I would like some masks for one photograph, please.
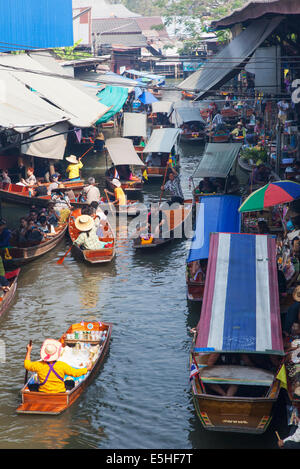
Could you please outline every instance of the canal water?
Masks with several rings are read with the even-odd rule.
[[[203,429],[195,413],[189,383],[189,354],[191,343],[190,327],[196,327],[200,314],[199,306],[191,306],[186,299],[185,269],[190,240],[177,240],[158,251],[143,253],[134,251],[131,240],[118,240],[115,260],[107,265],[94,267],[78,262],[70,254],[60,266],[56,261],[68,250],[69,242],[67,237],[55,250],[22,268],[15,301],[0,323],[0,338],[5,344],[5,363],[0,363],[0,448],[55,449],[146,449],[174,449],[277,448],[275,432],[285,425],[280,410],[267,432],[261,436],[208,432]],[[16,415],[25,373],[23,365],[28,340],[33,340],[32,359],[39,359],[40,346],[46,337],[59,338],[71,324],[91,318],[112,322],[113,328],[109,352],[98,376],[76,402],[60,416]],[[189,180],[201,158],[203,146],[187,144],[181,147],[181,178],[184,194],[188,199],[191,195]],[[106,164],[104,155],[91,153],[84,158],[84,177],[94,175],[98,181],[104,173]],[[2,214],[14,225],[28,209],[4,204]],[[146,205],[160,197],[160,184],[145,184],[144,199]]]

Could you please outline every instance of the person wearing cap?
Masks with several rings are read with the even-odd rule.
[[[97,234],[97,229],[94,221],[92,217],[88,215],[81,215],[75,219],[75,227],[81,232],[73,244],[87,250],[94,250],[103,249],[107,243],[100,241]]]
[[[55,173],[50,176],[51,182],[49,186],[48,187],[48,195],[51,195],[52,190],[57,189],[59,186],[59,181],[58,183],[59,175],[60,174]]]
[[[62,349],[62,343],[53,339],[46,339],[43,344],[40,351],[41,361],[31,361],[31,355],[32,345],[28,344],[26,356],[24,362],[24,366],[26,370],[37,373],[39,380],[39,392],[52,393],[62,393],[66,392],[66,389],[64,381],[65,376],[79,377],[88,373],[88,371],[92,368],[92,364],[88,363],[85,367],[77,369],[70,366],[66,363],[59,360]]]
[[[81,161],[77,159],[78,158],[74,155],[70,155],[69,157],[66,157],[66,162],[67,160],[70,164],[68,165],[66,169],[66,173],[68,174],[68,180],[75,180],[80,179],[80,169],[84,168],[83,167],[83,165]]]
[[[121,183],[119,179],[114,178],[112,181],[111,181],[114,187],[114,193],[110,192],[111,191],[106,191],[107,194],[114,196],[115,200],[111,203],[114,205],[122,206],[126,206],[127,202],[126,200],[126,196],[121,186]]]
[[[96,182],[94,177],[89,177],[88,180],[88,185],[84,187],[82,191],[82,195],[84,199],[85,202],[89,204],[94,201],[99,202],[101,198],[100,192],[97,186],[96,187]]]

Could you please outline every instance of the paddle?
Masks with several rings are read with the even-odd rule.
[[[28,370],[26,370],[25,375],[24,381],[24,385],[27,383],[28,379]],[[32,340],[30,340],[29,343],[30,347],[32,344]]]
[[[111,202],[107,193],[107,191],[105,188],[104,190],[106,197],[107,200],[111,211],[113,212],[114,210],[114,208],[112,208],[113,204]]]
[[[80,156],[78,160],[80,161],[90,150],[94,148],[94,146],[90,147],[81,157]]]
[[[60,258],[57,262],[57,264],[61,265],[64,261],[64,260],[70,252],[73,246],[73,243],[71,246],[65,254],[64,256]]]

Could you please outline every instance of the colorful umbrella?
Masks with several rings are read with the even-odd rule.
[[[298,183],[286,180],[281,181],[271,182],[249,195],[240,207],[238,211],[242,212],[259,211],[265,209],[263,208],[271,207],[276,205],[290,202],[296,199],[300,198],[300,184]]]

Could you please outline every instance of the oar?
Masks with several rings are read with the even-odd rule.
[[[28,370],[26,370],[25,375],[24,381],[24,385],[27,383],[28,379]],[[29,343],[30,347],[32,344],[32,340],[30,340]]]
[[[113,210],[112,206],[113,204],[111,202],[107,193],[107,191],[105,188],[104,190],[106,197],[107,200],[109,205],[110,209],[112,212],[112,214],[114,210]]]
[[[64,261],[64,260],[70,252],[73,246],[73,243],[71,246],[65,254],[64,256],[60,258],[57,262],[57,264],[61,265]]]
[[[94,148],[94,146],[90,147],[81,157],[80,156],[78,160],[80,161],[90,150]]]
[[[281,439],[277,431],[275,431],[276,437],[277,435],[278,440],[282,440]]]

